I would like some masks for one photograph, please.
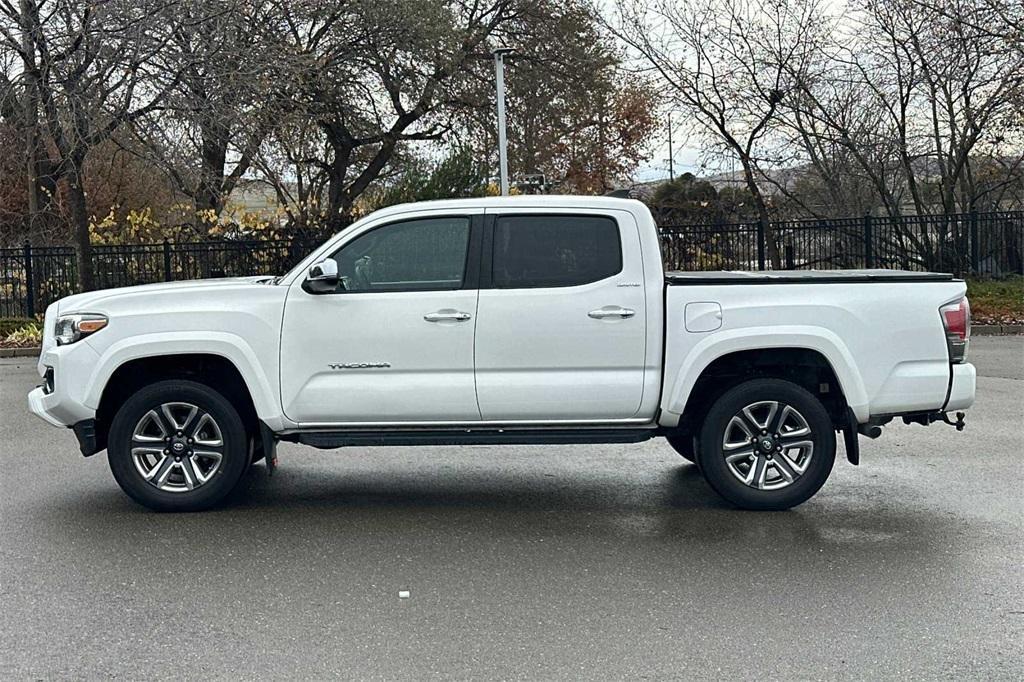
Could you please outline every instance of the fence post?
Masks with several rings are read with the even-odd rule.
[[[166,237],[163,241],[163,257],[164,281],[169,282],[172,280],[171,262],[171,253],[169,240]]]
[[[757,246],[758,268],[761,272],[765,270],[765,259],[766,241],[765,237],[766,233],[765,225],[763,219],[759,218],[757,225]]]
[[[34,318],[36,314],[35,307],[35,285],[33,273],[32,256],[32,250],[30,242],[26,241],[23,246],[24,269],[25,277],[26,294],[25,301],[27,317]]]
[[[979,233],[978,216],[976,212],[972,211],[969,218],[970,262],[971,271],[975,274],[978,274],[980,270],[980,254]]]
[[[873,222],[871,213],[864,214],[864,256],[865,268],[869,269],[874,267],[873,241]]]

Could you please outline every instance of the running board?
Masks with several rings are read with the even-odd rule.
[[[513,445],[625,443],[638,443],[661,435],[660,429],[650,427],[646,428],[468,428],[456,429],[420,429],[370,430],[301,431],[281,435],[280,439],[325,449],[353,446],[410,446],[433,445],[492,445],[496,444]]]

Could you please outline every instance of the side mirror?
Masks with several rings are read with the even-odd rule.
[[[337,290],[337,286],[339,281],[338,266],[336,261],[330,257],[313,264],[308,270],[306,279],[302,287],[307,291],[315,294],[332,293]]]

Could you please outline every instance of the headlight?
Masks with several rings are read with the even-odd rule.
[[[80,314],[63,315],[58,318],[55,327],[55,337],[58,345],[68,345],[102,329],[107,326],[108,318],[102,314]]]

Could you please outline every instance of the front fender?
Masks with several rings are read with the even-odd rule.
[[[674,366],[679,369],[668,377],[662,403],[662,426],[675,426],[684,410],[695,384],[705,370],[717,359],[734,352],[780,348],[801,348],[819,352],[832,367],[845,397],[859,422],[867,422],[869,415],[869,405],[867,393],[851,352],[837,335],[827,329],[811,326],[774,326],[761,328],[746,328],[717,332],[706,336],[694,345]]]
[[[89,379],[84,404],[94,410],[98,408],[104,389],[115,371],[129,361],[150,357],[190,354],[206,354],[224,357],[234,365],[244,380],[252,398],[257,416],[273,430],[282,430],[293,425],[281,414],[275,386],[269,379],[257,355],[245,339],[235,334],[224,332],[164,332],[127,337],[114,343],[102,351]]]

